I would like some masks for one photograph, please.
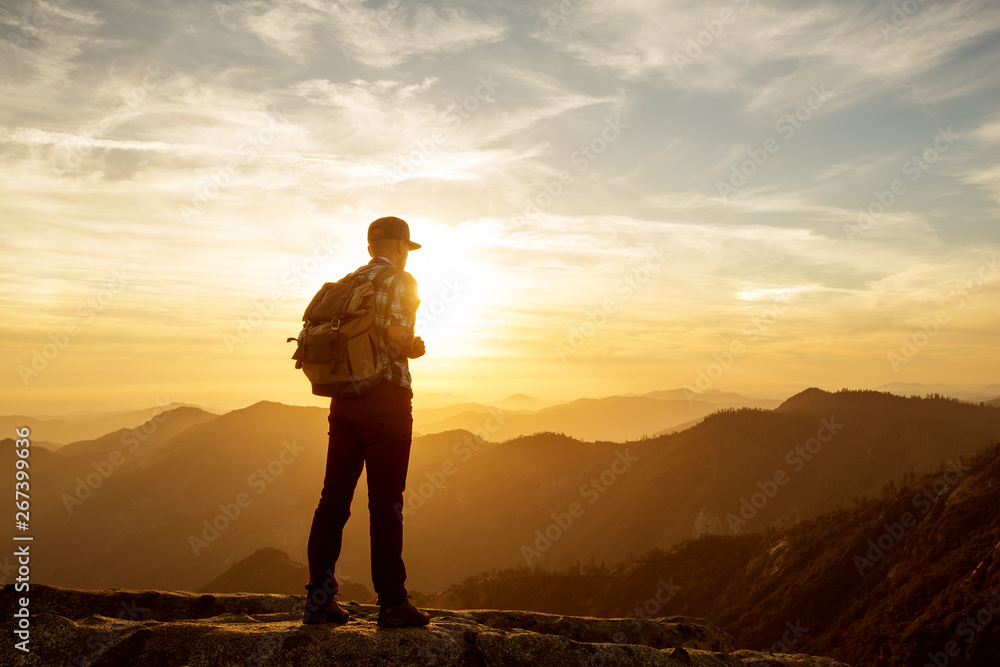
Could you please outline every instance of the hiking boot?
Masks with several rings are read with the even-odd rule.
[[[418,609],[407,599],[402,605],[396,606],[382,606],[378,616],[377,623],[379,627],[386,628],[419,627],[427,625],[430,621],[430,616],[426,613]]]
[[[350,617],[350,612],[340,606],[336,599],[320,589],[310,589],[305,602],[303,624],[346,623]],[[326,596],[325,603],[320,605],[317,600],[322,600]]]

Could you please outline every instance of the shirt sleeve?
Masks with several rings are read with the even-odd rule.
[[[416,310],[420,302],[417,293],[417,282],[408,272],[401,272],[391,283],[387,326],[401,326],[411,330],[415,328],[416,318]]]

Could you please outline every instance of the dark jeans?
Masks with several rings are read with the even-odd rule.
[[[369,501],[372,580],[380,605],[397,606],[406,602],[405,569],[402,557],[402,506],[412,433],[412,412],[410,391],[386,380],[365,394],[334,398],[331,405],[328,455],[323,490],[313,518],[308,544],[308,561],[311,586],[329,585],[334,592],[339,588],[333,572],[342,548],[343,529],[349,517],[354,492],[363,467],[367,466],[368,497]]]

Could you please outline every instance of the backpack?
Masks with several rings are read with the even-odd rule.
[[[296,360],[295,369],[302,369],[311,384],[313,395],[331,397],[352,394],[359,395],[378,384],[385,371],[379,351],[379,336],[375,322],[375,285],[399,272],[393,267],[385,267],[371,280],[353,272],[339,281],[325,283],[311,300],[303,315],[303,327],[297,338],[288,338],[286,342],[297,341],[297,348],[291,358]]]

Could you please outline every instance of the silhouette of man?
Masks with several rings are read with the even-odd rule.
[[[372,579],[380,607],[378,625],[382,627],[426,626],[430,617],[408,601],[402,552],[403,532],[401,511],[412,436],[411,379],[407,360],[424,355],[424,342],[413,334],[418,301],[416,280],[404,270],[409,251],[422,247],[411,241],[407,223],[398,217],[383,217],[371,222],[368,231],[368,250],[371,261],[346,277],[364,277],[375,282],[375,321],[379,336],[379,353],[386,371],[379,384],[365,392],[331,399],[328,455],[322,493],[313,518],[308,544],[309,580],[304,623],[346,622],[350,615],[333,597],[340,587],[333,573],[342,548],[343,529],[350,515],[350,505],[363,467],[367,467]]]

